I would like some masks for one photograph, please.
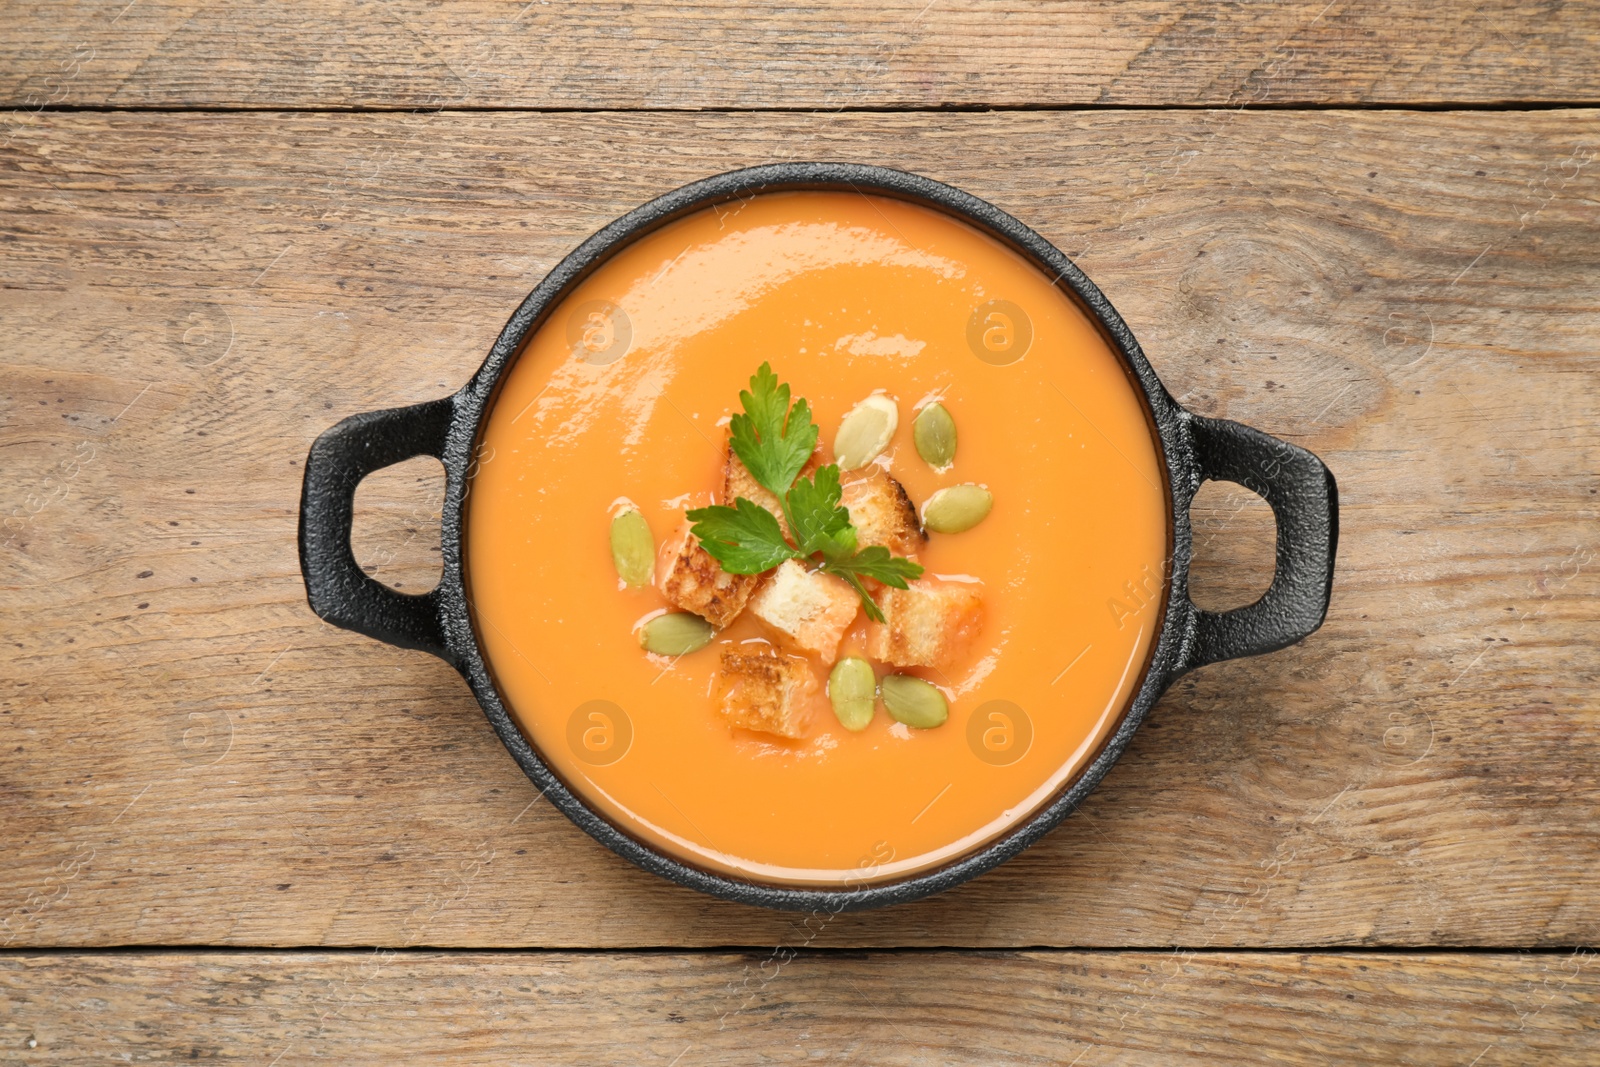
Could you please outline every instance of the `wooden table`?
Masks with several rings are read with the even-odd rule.
[[[18,0],[0,36],[1,139],[0,624],[0,1062],[485,1063],[1478,1064],[1600,1063],[1600,698],[1600,110],[1600,5],[1297,2],[1184,5],[1158,0],[740,6],[699,0],[595,4]],[[1312,447],[1340,478],[1343,534],[1332,612],[1320,633],[1277,655],[1207,667],[1178,683],[1086,806],[1029,853],[960,889],[911,906],[835,917],[770,913],[710,900],[632,869],[539,800],[446,665],[320,624],[305,604],[294,544],[301,465],[312,437],[345,414],[448,394],[474,370],[515,302],[588,232],[669,187],[732,167],[781,159],[843,159],[910,168],[984,196],[1045,233],[1108,291],[1181,402]],[[385,581],[418,591],[438,572],[439,467],[420,459],[374,476],[361,488],[358,554]],[[1213,607],[1249,601],[1271,575],[1269,514],[1243,490],[1210,485],[1197,504],[1197,598]]]

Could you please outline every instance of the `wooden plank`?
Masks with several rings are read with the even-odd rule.
[[[1312,0],[1196,5],[1169,0],[905,0],[759,5],[702,0],[567,4],[470,0],[448,4],[346,0],[200,3],[196,0],[23,0],[8,7],[7,32],[0,41],[0,99],[9,107],[89,106],[688,108],[1160,105],[1236,107],[1283,104],[1593,102],[1600,98],[1600,4],[1498,0],[1458,10],[1416,0],[1389,3]]]
[[[277,954],[190,952],[0,956],[0,1039],[16,1062],[297,1063],[301,1062],[499,1064],[506,1062],[668,1064],[811,1062],[1036,1064],[1311,1065],[1394,1063],[1425,1065],[1593,1064],[1600,1050],[1594,1018],[1600,999],[1593,953],[1429,955],[1107,952],[801,954],[438,954],[381,951]]]
[[[1600,389],[1595,111],[1519,114],[1233,113],[699,115],[45,115],[0,153],[0,320],[5,327],[3,567],[0,631],[9,659],[0,705],[0,939],[16,947],[135,944],[664,946],[741,944],[1074,946],[1571,945],[1597,941],[1600,803],[1596,554]],[[534,795],[448,667],[317,623],[305,606],[294,547],[300,466],[311,438],[342,415],[446,394],[467,378],[517,300],[583,235],[650,196],[703,174],[776,158],[868,158],[949,180],[1012,211],[1078,258],[1130,320],[1172,392],[1198,411],[1238,419],[1313,447],[1339,474],[1344,509],[1339,578],[1327,626],[1296,649],[1199,671],[1178,683],[1088,806],[1029,853],[961,890],[917,905],[821,923],[713,902],[640,873],[596,846]],[[411,589],[437,564],[424,537],[435,503],[411,470],[369,487],[374,558]],[[1260,522],[1223,495],[1200,518],[1214,596],[1239,594],[1262,573],[1239,553],[1261,546]]]

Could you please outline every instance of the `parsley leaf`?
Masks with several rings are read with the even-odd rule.
[[[837,465],[828,465],[819,469],[813,477],[799,479],[787,493],[786,510],[790,528],[801,553],[809,555],[820,551],[830,556],[849,555],[855,551],[855,534],[847,509],[841,506],[842,493]]]
[[[743,497],[736,499],[734,507],[718,505],[688,511],[686,517],[693,525],[691,531],[700,541],[703,548],[721,564],[723,570],[731,574],[759,574],[799,555],[785,540],[777,519],[771,512]]]
[[[768,363],[764,362],[750,381],[750,389],[739,393],[744,413],[731,416],[730,427],[732,449],[758,483],[782,500],[816,448],[818,430],[811,417],[808,403],[803,397],[790,406],[790,386],[780,382]]]
[[[843,502],[838,465],[821,466],[811,478],[796,479],[815,450],[818,433],[805,398],[796,399],[791,407],[789,385],[780,382],[768,363],[763,363],[740,396],[744,411],[730,419],[730,446],[757,482],[779,499],[795,544],[788,543],[776,515],[745,497],[736,498],[732,506],[718,505],[688,511],[692,534],[728,574],[760,574],[790,559],[809,561],[820,554],[819,570],[844,580],[856,591],[869,618],[881,623],[886,620],[864,585],[864,578],[902,589],[924,572],[921,566],[907,559],[894,557],[885,546],[858,547],[858,533]]]
[[[857,593],[863,608],[871,620],[883,624],[887,620],[878,606],[871,598],[861,580],[854,572],[847,571],[841,572],[832,570],[826,563],[821,569],[832,573],[846,581]]]
[[[869,617],[880,623],[885,621],[884,616],[868,595],[861,581],[862,577],[871,578],[889,586],[900,589],[908,589],[908,580],[919,578],[925,570],[922,566],[907,559],[894,557],[885,546],[871,546],[845,558],[827,558],[818,569],[844,579],[855,588]]]
[[[888,548],[881,546],[870,546],[848,559],[828,562],[823,566],[830,569],[848,569],[860,575],[874,579],[886,585],[900,589],[908,588],[907,581],[921,577],[924,570],[922,566],[908,559],[893,557]]]

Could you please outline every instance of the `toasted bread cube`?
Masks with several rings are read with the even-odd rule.
[[[863,548],[874,545],[886,546],[896,556],[911,556],[923,546],[928,537],[921,527],[916,508],[901,484],[880,468],[870,467],[863,477],[852,477],[842,488],[842,502],[849,512],[851,521],[856,528],[858,545]]]
[[[719,708],[730,726],[792,738],[803,737],[807,724],[807,697],[816,690],[816,681],[811,669],[804,661],[784,656],[770,646],[734,646],[723,650],[719,680],[722,696]]]
[[[759,579],[754,575],[728,574],[691,533],[690,524],[686,524],[664,545],[660,558],[657,587],[664,597],[676,607],[699,615],[718,628],[726,627],[744,608]]]
[[[840,641],[856,617],[860,602],[854,590],[839,578],[809,570],[796,560],[789,560],[781,564],[750,600],[749,609],[761,621],[799,649],[818,654],[825,663],[833,663]]]
[[[887,621],[869,624],[867,636],[868,656],[898,666],[947,667],[961,653],[982,622],[982,603],[977,592],[965,585],[915,582],[906,590],[884,587],[875,599]]]
[[[748,469],[733,451],[730,442],[724,473],[723,504],[731,506],[738,497],[746,498],[777,515],[782,523],[782,509],[776,497],[758,483]]]
[[[737,498],[743,497],[764,508],[776,516],[785,536],[790,534],[781,504],[776,497],[759,484],[748,469],[733,451],[730,440],[724,474],[722,504],[732,506]],[[822,464],[820,450],[815,451],[798,477],[811,477]]]

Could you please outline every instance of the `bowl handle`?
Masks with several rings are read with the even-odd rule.
[[[1179,672],[1222,660],[1270,652],[1287,646],[1318,630],[1325,617],[1330,599],[1338,532],[1337,486],[1331,471],[1311,452],[1238,423],[1190,414],[1189,422],[1199,470],[1194,489],[1209,479],[1235,482],[1262,496],[1272,508],[1276,522],[1276,569],[1270,587],[1254,604],[1217,614],[1197,608],[1183,595],[1192,612],[1194,637]]]
[[[414,406],[359,414],[347,418],[320,435],[312,445],[306,463],[300,513],[299,548],[302,571],[311,608],[323,620],[404,648],[424,650],[453,662],[442,624],[437,589],[426,594],[403,594],[366,575],[355,560],[351,545],[354,496],[358,484],[371,472],[423,454],[442,459],[453,412],[451,397]]]

